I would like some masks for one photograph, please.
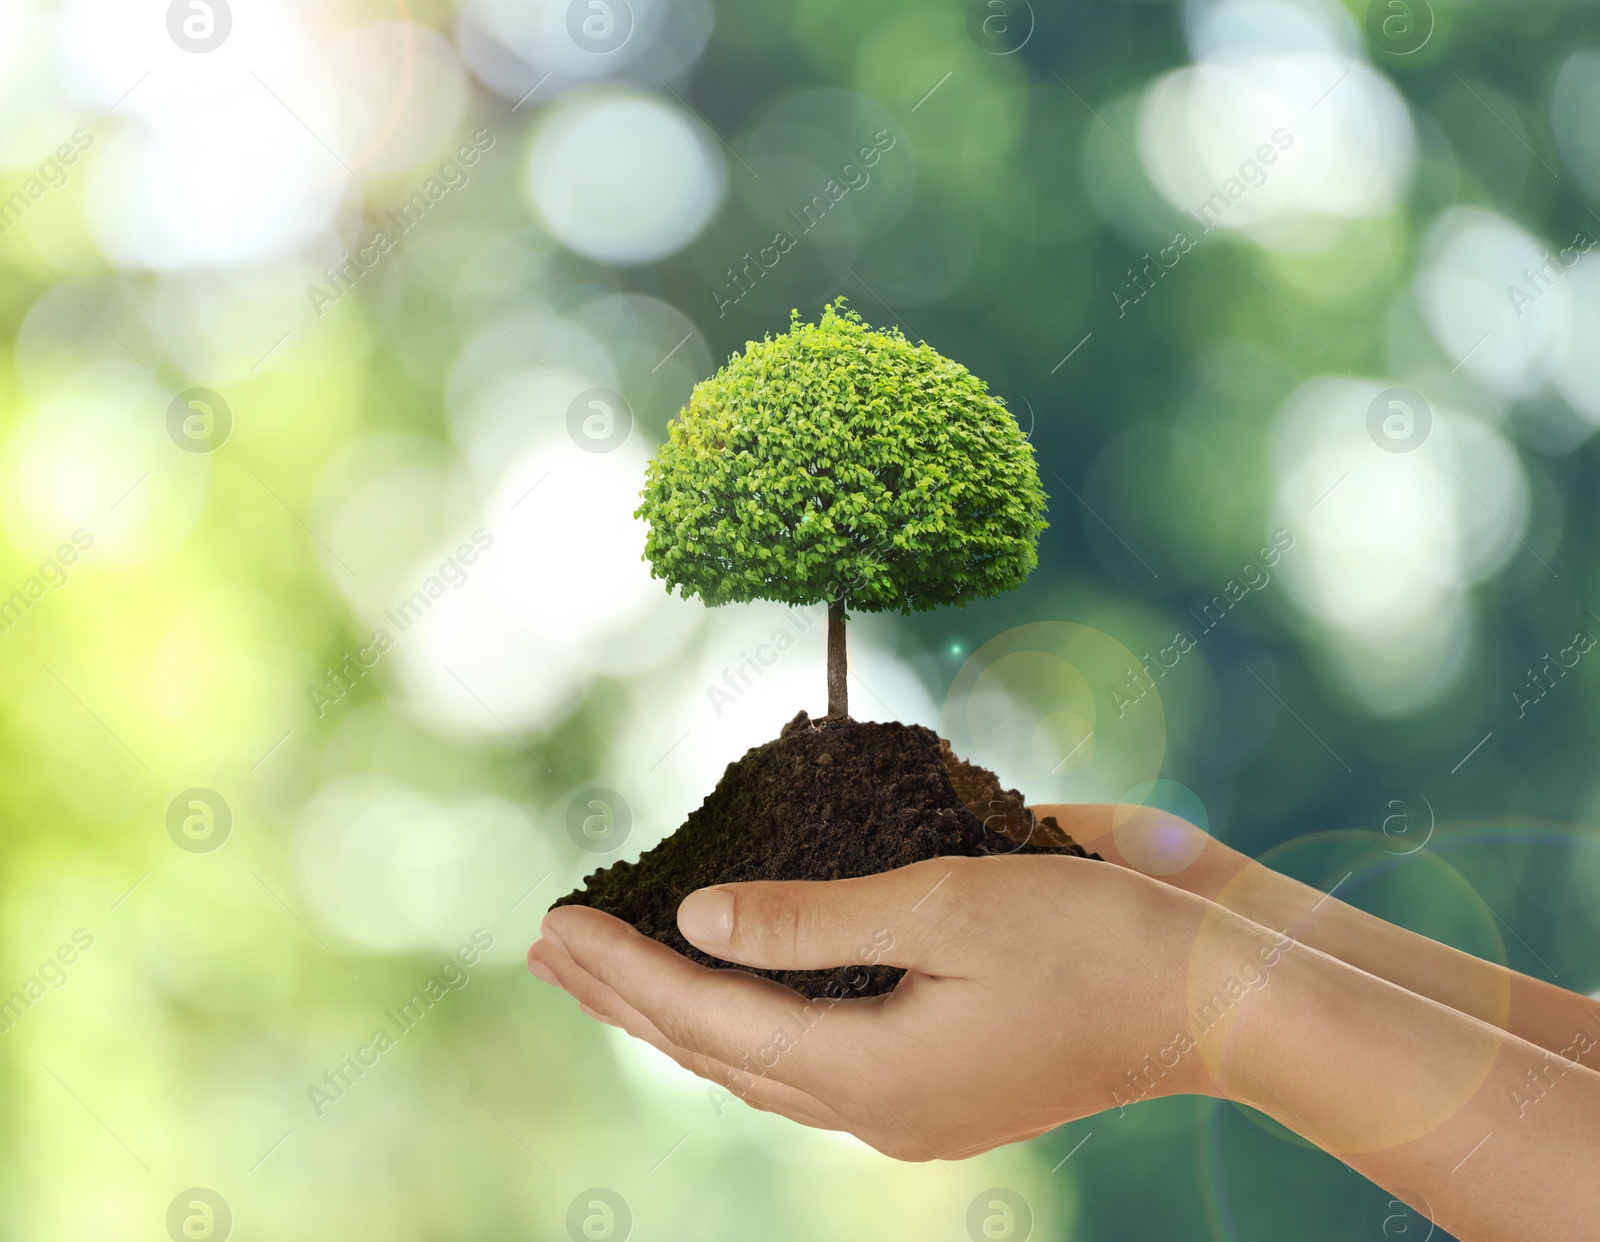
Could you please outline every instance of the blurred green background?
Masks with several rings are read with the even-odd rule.
[[[1600,16],[1592,4],[1212,0],[1043,5],[1024,1],[378,0],[0,0],[0,707],[3,711],[2,1233],[28,1239],[922,1238],[1424,1238],[1429,1226],[1382,1191],[1254,1113],[1198,1100],[1143,1103],[959,1165],[898,1166],[856,1143],[755,1113],[579,1013],[522,969],[542,911],[590,870],[671,832],[736,756],[824,698],[821,633],[766,605],[708,611],[648,579],[633,511],[645,461],[692,385],[739,347],[836,297],[967,364],[1005,399],[1036,446],[1053,522],[1025,590],[964,609],[852,623],[856,714],[930,723],[1033,797],[1145,800],[1191,816],[1232,845],[1393,920],[1583,992],[1597,989],[1597,833],[1594,429],[1600,421]],[[729,702],[708,690],[781,627],[798,643]]]

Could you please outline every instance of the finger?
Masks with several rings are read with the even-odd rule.
[[[685,938],[708,954],[742,964],[776,970],[892,965],[934,974],[959,974],[965,955],[953,904],[962,885],[954,877],[980,859],[940,858],[872,876],[832,881],[762,881],[722,885],[693,891],[678,907],[678,927]]]
[[[587,1016],[604,1024],[616,1027],[621,1025],[619,1023],[584,1002],[578,1001],[578,1009]]]
[[[789,1119],[815,1128],[845,1131],[850,1129],[849,1123],[833,1110],[802,1090],[769,1078],[753,1076],[708,1056],[691,1052],[672,1043],[648,1020],[597,981],[592,981],[597,993],[595,1007],[580,1001],[580,1007],[620,1028],[666,1055],[682,1068],[724,1089],[753,1108],[782,1115]],[[609,999],[600,1000],[598,992],[609,993]],[[608,1017],[596,1012],[603,1007]]]
[[[562,987],[577,1000],[581,1010],[653,1046],[687,1070],[723,1088],[757,1109],[777,1113],[814,1128],[849,1130],[849,1124],[833,1110],[805,1092],[771,1079],[752,1075],[706,1055],[689,1051],[669,1041],[649,1019],[586,971],[562,950],[546,946],[542,941],[531,950]]]
[[[704,1055],[756,1076],[764,1076],[818,1095],[812,1088],[836,1080],[839,1061],[859,1059],[859,1048],[873,1037],[863,1028],[876,1016],[878,1005],[872,1000],[807,999],[774,982],[739,971],[703,968],[623,922],[591,908],[563,907],[547,914],[542,931],[546,939],[553,939],[577,965],[650,1021],[667,1041],[687,1051]]]
[[[550,940],[540,940],[530,951],[530,958],[537,958],[551,975],[552,979],[578,1002],[580,1009],[623,1029],[629,1034],[665,1049],[674,1047],[651,1021],[619,996],[616,992],[579,966],[564,950]],[[708,1073],[701,1074],[727,1086],[727,1076],[736,1073],[732,1068],[706,1058]],[[699,1056],[679,1049],[682,1056]],[[701,1068],[691,1066],[700,1074]]]

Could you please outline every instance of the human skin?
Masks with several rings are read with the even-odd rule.
[[[1137,870],[1224,906],[1263,927],[1291,934],[1299,941],[1401,987],[1507,1031],[1553,1053],[1570,1052],[1576,1035],[1586,1030],[1600,1040],[1600,1002],[1478,958],[1381,920],[1255,862],[1185,821],[1154,808],[1106,805],[1048,804],[1033,808],[1038,818],[1053,817],[1065,832],[1107,861]]]
[[[703,968],[610,916],[579,906],[551,911],[529,956],[530,970],[570,992],[590,1014],[617,1025],[754,1105],[814,1126],[850,1131],[886,1154],[907,1160],[958,1159],[1139,1098],[1196,1093],[1233,1099],[1265,1112],[1392,1191],[1421,1196],[1415,1207],[1464,1240],[1588,1236],[1600,1206],[1600,1072],[1360,968],[1230,908],[1131,867],[1065,857],[939,858],[878,876],[839,881],[727,885],[692,893],[679,908],[679,927],[694,944],[723,960],[773,969],[807,969],[877,960],[909,972],[891,995],[817,1003],[744,972]],[[1170,865],[1135,829],[1113,859],[1115,813],[1106,807],[1104,840],[1089,842],[1110,861]],[[1205,862],[1190,878],[1231,897],[1224,855],[1192,859],[1166,879]],[[1293,907],[1299,894],[1256,879],[1265,913]],[[1333,919],[1327,937],[1366,952],[1359,921]]]

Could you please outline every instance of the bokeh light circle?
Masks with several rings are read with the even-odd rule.
[[[1306,834],[1260,855],[1258,864],[1306,883],[1315,892],[1307,894],[1298,913],[1283,930],[1299,944],[1285,949],[1278,962],[1297,951],[1339,907],[1323,900],[1326,893],[1386,920],[1503,966],[1507,960],[1499,917],[1464,874],[1434,851],[1397,855],[1380,832],[1346,830]],[[1198,1050],[1214,1080],[1227,1087],[1249,1088],[1248,1068],[1234,1060],[1236,1042],[1253,1006],[1271,989],[1274,964],[1269,962],[1262,980],[1244,975],[1253,964],[1241,961],[1232,975],[1243,982],[1242,997],[1228,994],[1228,970],[1217,963],[1215,945],[1226,938],[1232,907],[1246,903],[1259,887],[1259,869],[1248,866],[1222,888],[1204,921],[1191,962],[1187,988],[1188,1011]],[[1444,1123],[1472,1098],[1493,1066],[1499,1047],[1486,1041],[1479,1059],[1451,1085],[1443,1099],[1390,1116],[1364,1116],[1359,1127],[1334,1132],[1327,1121],[1319,1122],[1319,1136],[1343,1153],[1374,1151],[1408,1142]],[[1479,998],[1490,1020],[1502,1027],[1510,1008],[1509,983]],[[1264,1127],[1274,1124],[1248,1115]]]
[[[1112,834],[1118,850],[1131,867],[1151,876],[1174,875],[1187,869],[1203,852],[1209,829],[1209,818],[1201,798],[1187,786],[1171,780],[1159,779],[1139,783],[1118,799],[1112,814]]]
[[[1131,651],[1101,631],[1073,622],[1040,622],[1011,629],[976,650],[955,677],[944,702],[940,729],[957,753],[996,771],[1004,785],[1019,787],[1032,803],[1109,802],[1158,774],[1165,753],[1166,725],[1160,698],[1153,688],[1133,705],[1113,695],[1126,690],[1131,672],[1141,666]]]
[[[1515,947],[1514,963],[1576,992],[1592,991],[1600,981],[1593,964],[1592,945],[1600,934],[1600,833],[1590,826],[1518,819],[1440,823],[1427,850],[1409,857],[1387,853],[1380,831],[1327,833],[1296,839],[1262,856],[1263,862],[1325,891],[1338,884],[1335,896],[1392,921],[1505,965],[1505,947]],[[1218,1100],[1197,1135],[1210,1236],[1231,1242],[1295,1231],[1302,1206],[1288,1197],[1274,1203],[1258,1194],[1263,1176],[1292,1166],[1262,1159],[1279,1145],[1310,1146],[1291,1131],[1251,1111]],[[1432,1226],[1433,1207],[1426,1198],[1407,1189],[1366,1186],[1328,1226],[1330,1236],[1345,1222],[1341,1237],[1422,1242],[1442,1234]],[[1446,934],[1450,921],[1456,920],[1456,936]],[[1396,794],[1421,796],[1400,787]]]
[[[1600,195],[1600,130],[1592,121],[1600,105],[1600,51],[1586,47],[1572,53],[1563,64],[1555,79],[1551,97],[1551,127],[1556,146],[1565,164],[1591,196]]]
[[[525,182],[526,197],[553,235],[570,249],[591,259],[620,264],[644,263],[662,258],[686,246],[709,222],[723,198],[726,178],[721,156],[691,116],[653,96],[605,90],[583,95],[562,105],[537,133],[530,152]]]

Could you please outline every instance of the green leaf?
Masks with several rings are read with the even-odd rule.
[[[789,332],[751,343],[715,375],[697,385],[648,469],[638,515],[649,523],[645,554],[655,576],[712,604],[761,598],[799,605],[822,603],[843,583],[852,611],[920,610],[1014,589],[1035,566],[1046,501],[1030,445],[1003,404],[967,369],[897,332],[872,330],[838,300],[812,325],[793,313]]]

